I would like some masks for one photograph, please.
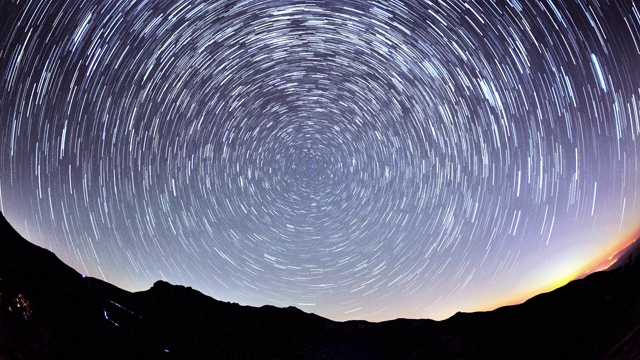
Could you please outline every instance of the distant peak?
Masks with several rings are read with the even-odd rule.
[[[157,280],[153,285],[153,287],[164,287],[173,286],[173,285],[163,280]]]
[[[163,291],[168,291],[176,293],[196,293],[201,296],[210,297],[203,294],[199,291],[192,288],[192,287],[181,285],[175,285],[163,280],[157,280],[153,285],[150,290]]]

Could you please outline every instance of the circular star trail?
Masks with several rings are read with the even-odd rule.
[[[0,199],[3,212],[28,239],[50,249],[80,272],[102,278],[131,290],[142,290],[159,278],[191,286],[219,299],[254,305],[291,305],[335,319],[388,319],[398,317],[445,317],[456,311],[481,309],[540,291],[588,267],[639,229],[640,43],[640,11],[636,1],[326,1],[13,1],[0,4]]]

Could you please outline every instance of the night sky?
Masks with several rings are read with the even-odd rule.
[[[640,1],[526,1],[522,0],[450,1],[81,1],[10,0],[0,2],[0,205],[5,215],[28,240],[49,249],[81,273],[106,280],[131,291],[145,290],[159,279],[192,287],[218,299],[250,305],[294,306],[333,319],[445,318],[456,312],[486,309],[517,301],[559,285],[589,269],[638,234],[640,222]]]

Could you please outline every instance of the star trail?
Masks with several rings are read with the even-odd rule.
[[[47,248],[83,274],[104,279],[132,291],[147,289],[157,278],[193,287],[218,299],[252,305],[294,306],[334,319],[444,318],[456,312],[494,307],[546,289],[585,270],[640,230],[640,4],[636,1],[575,0],[391,1],[14,1],[0,3],[0,207],[27,239]]]

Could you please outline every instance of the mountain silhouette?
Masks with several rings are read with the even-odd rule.
[[[149,290],[132,293],[98,279],[85,277],[62,262],[52,253],[26,241],[0,215],[0,360],[7,359],[569,359],[639,359],[640,355],[640,264],[638,257],[640,241],[636,241],[620,259],[625,259],[609,270],[595,273],[548,293],[538,295],[519,305],[507,306],[489,312],[459,313],[444,321],[399,319],[377,323],[362,321],[335,322],[293,307],[279,308],[273,306],[251,307],[216,300],[191,288],[158,281]]]

